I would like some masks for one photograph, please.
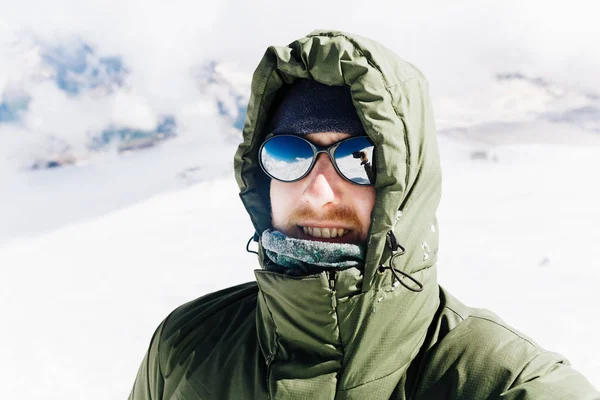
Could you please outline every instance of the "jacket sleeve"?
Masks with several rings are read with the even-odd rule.
[[[163,375],[161,370],[160,361],[159,345],[164,322],[157,328],[153,336],[148,350],[143,360],[139,369],[131,392],[128,399],[131,400],[157,400],[162,399],[162,395],[164,386],[164,382]]]
[[[567,360],[555,353],[547,352],[541,352],[532,359],[523,369],[509,390],[508,390],[499,397],[504,400],[550,400],[555,399],[600,400],[600,394],[585,377],[570,366]]]

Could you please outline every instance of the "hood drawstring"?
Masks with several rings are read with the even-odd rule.
[[[387,233],[387,241],[393,253],[392,257],[390,258],[388,266],[381,264],[379,267],[380,272],[384,272],[387,268],[391,271],[395,279],[406,288],[411,291],[416,292],[421,292],[425,286],[415,278],[409,274],[402,271],[394,267],[393,261],[394,263],[395,258],[406,253],[406,249],[398,243],[398,241],[392,229]],[[416,286],[412,286],[404,282],[404,278],[407,278],[413,282]]]
[[[249,239],[246,245],[246,250],[248,253],[252,253],[257,255],[259,254],[257,251],[253,250],[250,249],[250,244],[253,240],[254,241],[258,243],[259,239],[259,237],[258,233],[255,232],[253,236]]]

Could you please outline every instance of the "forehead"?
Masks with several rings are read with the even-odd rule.
[[[347,133],[333,132],[317,132],[311,133],[303,136],[308,140],[317,145],[322,146],[328,146],[335,143],[347,138],[353,136]]]

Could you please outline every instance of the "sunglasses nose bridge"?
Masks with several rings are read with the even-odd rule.
[[[330,148],[326,148],[324,149],[315,149],[314,156],[313,169],[316,164],[317,163],[319,154],[323,154],[321,153],[327,154],[329,159],[333,166],[335,162],[333,154],[332,155],[331,150]]]

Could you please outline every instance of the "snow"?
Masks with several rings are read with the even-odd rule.
[[[155,326],[174,307],[199,295],[227,286],[252,279],[253,258],[241,251],[252,232],[248,217],[240,207],[233,181],[229,179],[195,185],[188,190],[168,192],[136,205],[83,221],[35,238],[13,240],[0,250],[0,262],[6,275],[0,284],[0,310],[5,328],[0,335],[2,360],[0,372],[5,378],[7,393],[16,398],[48,398],[49,393],[56,398],[125,398]]]
[[[189,135],[166,141],[159,146],[132,154],[101,153],[77,165],[54,169],[13,173],[10,162],[0,172],[0,187],[8,188],[1,193],[0,220],[0,245],[10,238],[42,234],[83,219],[96,217],[139,202],[164,191],[187,187],[197,181],[232,175],[235,143],[228,143],[210,119],[204,123],[207,130],[214,129],[217,134],[205,137]]]
[[[159,147],[106,161],[100,167],[94,163],[46,171],[22,173],[12,181],[14,190],[3,195],[3,219],[11,212],[21,212],[0,235],[0,310],[5,328],[0,331],[0,373],[4,378],[4,392],[8,398],[84,398],[89,399],[126,398],[155,327],[173,308],[206,293],[254,279],[255,256],[245,252],[245,245],[254,230],[241,203],[230,165],[235,145],[218,147],[199,160],[200,146],[178,138]],[[599,147],[540,144],[497,145],[493,149],[493,159],[472,159],[479,144],[440,134],[440,145],[444,171],[444,193],[439,213],[441,243],[439,269],[441,284],[469,305],[488,308],[545,347],[563,354],[596,385],[600,387],[600,355],[596,342],[598,330],[596,289],[600,284],[600,263],[594,253],[600,219],[595,172],[600,170]],[[187,181],[175,172],[196,165],[199,181]]]

